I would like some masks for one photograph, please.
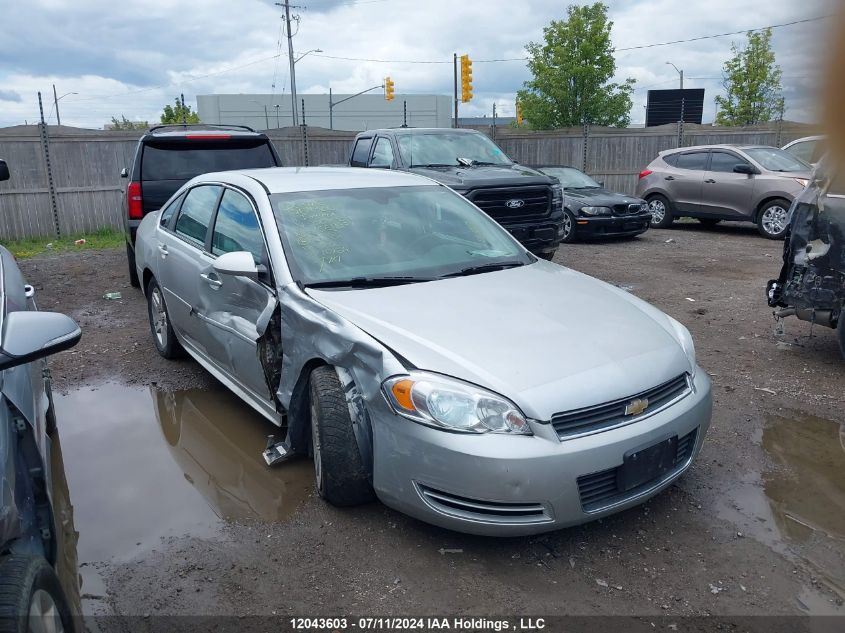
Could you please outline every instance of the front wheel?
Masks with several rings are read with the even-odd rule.
[[[787,200],[781,199],[776,199],[765,204],[759,214],[757,226],[760,234],[769,239],[776,240],[784,238],[786,232],[789,224],[789,209],[791,205]]]
[[[556,251],[547,251],[539,253],[536,255],[541,259],[548,261],[552,261],[554,257]]]
[[[561,243],[572,243],[577,241],[577,234],[575,218],[569,210],[564,209],[563,228],[563,233],[561,239]]]
[[[318,494],[335,506],[349,506],[361,504],[373,500],[374,494],[355,437],[346,397],[335,369],[329,366],[322,366],[313,371],[310,378],[310,394],[311,440],[315,471],[315,481]]]
[[[154,278],[151,278],[147,286],[148,313],[151,332],[156,348],[162,357],[169,359],[177,358],[181,353],[182,348],[175,335],[161,289]]]
[[[73,620],[57,575],[51,566],[40,556],[12,555],[0,562],[0,633],[30,633],[34,631],[54,631],[58,633],[73,633]]]
[[[651,214],[651,228],[667,228],[673,223],[674,217],[671,205],[668,199],[661,195],[657,194],[649,198],[648,202],[649,210]]]

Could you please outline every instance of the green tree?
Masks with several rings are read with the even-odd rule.
[[[196,124],[201,122],[197,113],[193,112],[190,105],[183,105],[180,99],[176,96],[174,106],[168,105],[165,106],[161,115],[160,120],[162,124],[179,124],[184,122],[190,124]]]
[[[767,122],[782,116],[784,105],[781,82],[782,72],[780,68],[775,62],[775,54],[771,46],[772,29],[756,32],[747,32],[747,43],[741,50],[736,44],[732,44],[732,56],[723,66],[723,86],[726,94],[715,97],[719,110],[716,119],[716,124],[730,126],[752,125]]]
[[[149,122],[145,121],[133,121],[129,120],[122,114],[120,120],[113,116],[111,119],[111,129],[116,130],[147,130],[150,126]]]
[[[544,30],[544,41],[540,43],[530,42],[526,47],[529,57],[528,66],[534,78],[526,82],[517,97],[522,106],[525,119],[532,128],[545,129],[577,126],[585,122],[595,125],[624,127],[630,123],[631,97],[635,81],[629,78],[623,83],[610,83],[617,69],[611,39],[613,23],[608,17],[608,8],[602,1],[589,5],[568,7],[566,20],[553,20]]]

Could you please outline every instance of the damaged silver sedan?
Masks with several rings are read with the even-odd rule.
[[[206,174],[185,184],[161,210],[144,218],[137,235],[137,268],[147,296],[154,344],[167,359],[185,350],[219,380],[282,429],[264,454],[270,464],[301,454],[313,454],[318,494],[335,505],[353,505],[377,497],[389,506],[430,523],[465,532],[494,535],[537,533],[583,522],[638,504],[668,486],[690,466],[703,441],[711,416],[711,381],[697,364],[691,335],[682,324],[620,289],[531,255],[510,235],[465,198],[427,178],[394,172],[337,168],[277,169]]]

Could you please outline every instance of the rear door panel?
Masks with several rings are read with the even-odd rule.
[[[697,212],[700,208],[703,184],[707,159],[707,151],[702,152],[688,152],[680,155],[675,167],[670,168],[664,177],[666,189],[677,210],[681,212]]]

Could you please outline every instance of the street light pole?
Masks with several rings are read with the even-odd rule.
[[[276,6],[283,6],[285,10],[285,17],[288,45],[288,52],[290,69],[291,89],[292,120],[294,127],[297,123],[297,105],[296,100],[297,98],[295,72],[295,62],[293,50],[290,11],[291,6],[289,0],[284,0],[284,2],[276,2]]]
[[[66,96],[71,95],[75,95],[79,93],[74,92],[70,92],[65,94],[58,98],[57,95],[55,84],[52,85],[54,96],[54,105],[56,112],[57,121],[57,125],[61,125],[58,102]]]
[[[680,69],[674,64],[671,62],[666,61],[666,65],[672,65],[679,74],[680,78],[680,89],[683,90],[684,88],[684,71]]]

